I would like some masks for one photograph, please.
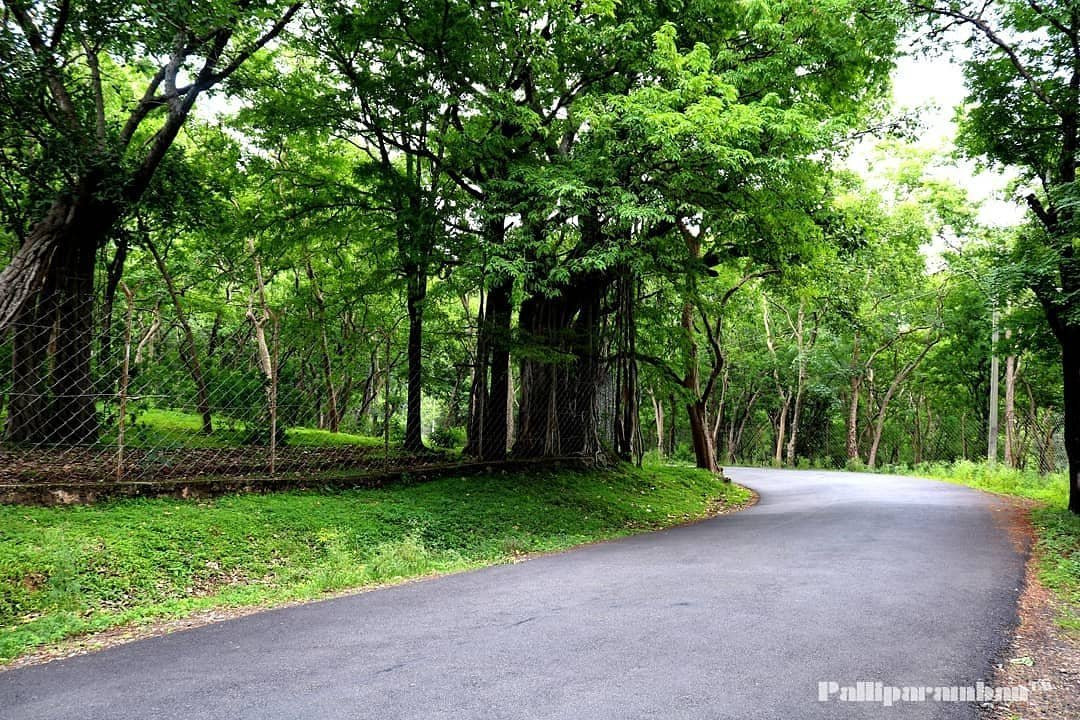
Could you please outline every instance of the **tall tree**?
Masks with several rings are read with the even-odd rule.
[[[11,139],[22,148],[21,156],[2,155],[1,162],[26,164],[43,202],[37,218],[23,235],[18,249],[0,275],[0,330],[15,324],[27,328],[55,323],[52,417],[53,439],[70,442],[93,440],[97,431],[91,375],[94,273],[97,253],[116,226],[142,198],[201,94],[231,78],[252,56],[278,35],[299,10],[300,3],[273,2],[259,5],[233,1],[163,6],[150,2],[47,2],[28,4],[18,0],[5,0],[0,27],[0,125],[25,131]],[[17,332],[15,363],[34,363],[42,353],[43,333]]]
[[[1021,169],[1034,188],[1025,198],[1035,222],[1019,243],[1012,263],[1023,282],[1033,290],[1062,349],[1065,420],[1064,440],[1070,467],[1070,510],[1080,515],[1080,258],[1076,257],[1080,236],[1080,188],[1077,184],[1077,165],[1080,160],[1080,6],[1072,0],[1003,0],[972,3],[955,0],[947,2],[913,2],[914,8],[929,18],[938,34],[957,25],[969,33],[974,55],[965,65],[969,99],[958,142],[967,153]]]

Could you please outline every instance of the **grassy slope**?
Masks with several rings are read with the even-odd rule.
[[[129,425],[126,431],[126,442],[131,447],[160,448],[219,448],[243,446],[248,436],[244,424],[219,415],[214,416],[214,433],[210,436],[201,435],[202,419],[197,414],[175,410],[152,408],[140,412],[134,425]],[[382,439],[341,432],[337,433],[307,427],[291,427],[286,430],[287,444],[298,446],[356,446],[376,448],[382,447]],[[112,443],[116,441],[114,431],[102,436],[102,443]]]
[[[1036,549],[1039,561],[1040,580],[1064,600],[1061,616],[1061,624],[1075,632],[1080,632],[1080,517],[1067,510],[1068,488],[1066,476],[1062,473],[1041,476],[1034,472],[967,462],[959,462],[951,465],[936,464],[917,466],[917,474],[967,485],[992,492],[1037,500],[1044,504],[1032,511],[1032,520],[1037,534]]]
[[[640,470],[626,467],[615,471],[557,472],[448,478],[411,486],[330,493],[306,492],[228,496],[209,501],[125,500],[89,507],[37,508],[0,505],[0,660],[11,659],[32,649],[71,636],[132,622],[182,614],[209,607],[247,605],[316,597],[325,592],[509,561],[521,553],[564,549],[582,543],[675,524],[705,515],[715,498],[734,505],[748,500],[749,492],[694,469],[656,466]]]

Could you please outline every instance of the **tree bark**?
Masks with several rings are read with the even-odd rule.
[[[652,403],[654,412],[654,419],[656,431],[656,445],[657,453],[662,457],[665,453],[665,438],[664,407],[663,400],[658,400],[653,390],[649,389],[648,393]]]
[[[788,440],[786,450],[786,462],[788,466],[794,466],[801,419],[803,399],[807,376],[807,364],[806,353],[811,349],[813,341],[808,348],[805,341],[804,324],[805,314],[804,303],[800,302],[794,334],[798,353],[798,364],[797,379]],[[813,334],[816,338],[816,325]]]
[[[624,460],[640,460],[643,451],[641,439],[639,410],[640,402],[640,390],[638,380],[636,323],[635,313],[638,291],[637,275],[628,267],[620,267],[615,285],[614,293],[616,297],[615,320],[615,339],[614,348],[617,359],[615,366],[614,449],[616,455]],[[661,426],[663,418],[658,418]]]
[[[694,337],[694,306],[688,301],[684,304],[682,316],[682,326],[689,342],[690,349],[683,384],[693,398],[686,406],[692,442],[694,448],[696,467],[714,472],[719,472],[712,436],[707,417],[706,408],[707,399],[702,397],[700,374],[698,366],[698,347]]]
[[[688,417],[695,455],[696,467],[716,473],[720,470],[716,456],[715,448],[707,417],[706,410],[702,402],[692,402],[687,404]]]
[[[1080,515],[1080,327],[1069,325],[1062,330],[1062,357],[1064,400],[1064,444],[1069,465],[1069,510]]]
[[[76,237],[68,237],[62,252],[53,262],[59,299],[57,305],[57,327],[51,392],[52,396],[49,408],[50,440],[58,444],[87,444],[96,441],[99,431],[96,408],[97,397],[107,389],[95,387],[92,371],[94,276],[97,242],[82,242]]]
[[[92,196],[97,188],[97,179],[93,177],[83,178],[78,191],[57,198],[41,220],[33,226],[25,241],[0,273],[0,330],[7,327],[18,318],[23,306],[43,289],[51,276],[56,277],[63,274],[54,270],[53,263],[71,259],[80,244],[89,244],[96,250],[103,238],[97,227],[98,223],[89,222],[94,214],[104,217],[105,212],[91,213]]]
[[[602,377],[599,336],[601,305],[611,280],[596,273],[588,273],[577,277],[561,287],[558,295],[538,294],[523,301],[518,321],[526,350],[521,372],[521,405],[518,422],[518,436],[513,448],[514,457],[594,456],[600,452],[598,420],[598,390]]]
[[[669,456],[674,456],[677,450],[678,446],[677,417],[677,404],[675,394],[670,394],[668,399],[671,411],[667,416],[669,420],[666,443],[666,450],[665,454]]]
[[[427,289],[427,274],[422,264],[415,264],[406,268],[407,280],[407,306],[409,326],[407,353],[408,379],[407,384],[406,423],[404,445],[405,449],[412,452],[422,452],[424,448],[422,437],[422,394],[423,390],[422,359],[424,311]]]
[[[787,418],[789,413],[791,400],[789,395],[785,393],[781,393],[781,397],[782,403],[777,415],[777,419],[775,425],[775,441],[773,457],[773,464],[781,467],[783,458],[783,450],[785,442],[787,423]]]
[[[1015,354],[1010,354],[1006,357],[1005,372],[1005,388],[1004,411],[1005,433],[1005,455],[1004,460],[1007,466],[1013,468],[1018,467],[1020,460],[1018,456],[1017,427],[1015,401],[1016,382],[1019,370],[1018,359]],[[1011,333],[1006,330],[1006,340],[1010,338]]]
[[[489,292],[485,318],[485,323],[488,336],[485,344],[489,352],[487,367],[489,378],[483,416],[483,435],[480,447],[480,457],[484,460],[501,460],[506,458],[508,437],[507,416],[509,392],[510,339],[512,312],[512,283],[506,279]]]
[[[20,310],[13,327],[12,380],[5,429],[5,437],[8,441],[18,443],[36,443],[45,441],[45,429],[48,425],[48,417],[45,406],[48,400],[48,370],[45,364],[55,323],[55,312],[52,306],[53,298],[51,288],[45,288],[34,301],[28,302]]]
[[[791,395],[790,388],[786,388],[781,381],[777,364],[777,355],[770,324],[768,306],[769,302],[768,298],[763,296],[762,300],[763,316],[763,323],[767,348],[773,360],[772,373],[778,396],[781,400],[781,406],[774,425],[775,429],[773,464],[779,467],[782,463],[786,429],[786,424],[791,402]]]
[[[850,400],[848,409],[846,441],[846,453],[849,461],[858,461],[860,457],[858,438],[858,425],[859,405],[862,377],[858,360],[860,348],[858,334],[856,333],[853,342],[852,359],[849,370],[850,374],[849,383]]]
[[[849,391],[851,395],[848,409],[846,443],[847,458],[853,462],[860,460],[858,433],[859,398],[861,391],[861,378],[852,374],[850,381],[850,387]]]

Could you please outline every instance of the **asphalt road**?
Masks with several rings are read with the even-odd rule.
[[[974,718],[977,710],[968,703],[819,702],[818,682],[880,681],[887,685],[966,686],[990,677],[991,664],[1012,626],[1024,560],[1000,525],[1004,505],[975,491],[929,481],[876,475],[735,469],[729,474],[760,493],[761,502],[750,510],[688,526],[497,567],[259,614],[53,663],[0,673],[0,717],[12,720],[213,719],[462,718],[677,718],[803,720],[818,718]]]

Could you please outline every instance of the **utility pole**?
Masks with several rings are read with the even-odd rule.
[[[992,334],[990,392],[989,405],[988,440],[987,460],[991,466],[997,462],[999,377],[999,362],[997,354],[997,348],[999,340],[999,315],[996,305],[992,315]]]

